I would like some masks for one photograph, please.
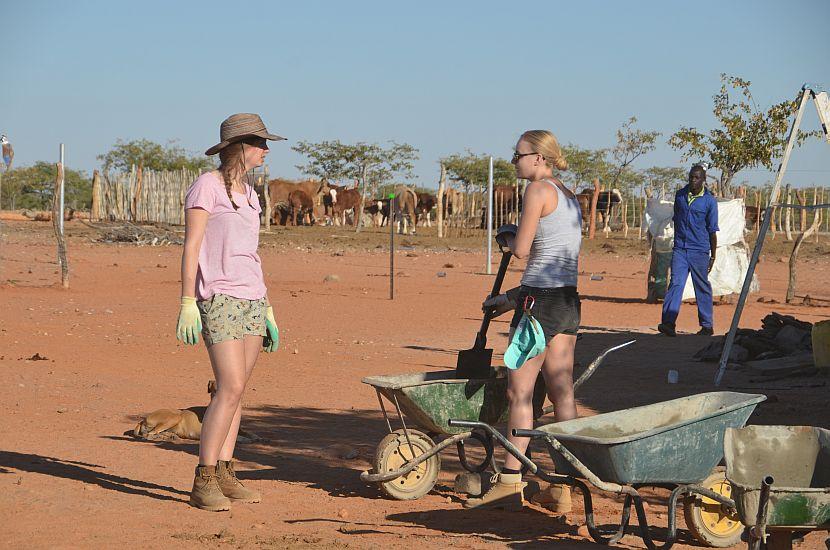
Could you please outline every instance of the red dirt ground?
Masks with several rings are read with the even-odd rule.
[[[279,353],[261,356],[246,398],[243,425],[268,441],[237,446],[240,477],[265,494],[261,505],[236,504],[231,513],[205,513],[186,505],[197,454],[195,443],[149,443],[124,436],[144,413],[159,408],[181,408],[207,404],[206,381],[212,377],[204,347],[183,347],[173,336],[178,306],[180,246],[154,247],[95,243],[96,231],[79,221],[67,222],[72,289],[61,290],[50,224],[6,219],[0,226],[0,364],[6,383],[0,386],[0,405],[6,412],[0,423],[0,506],[6,514],[0,533],[0,546],[12,548],[386,547],[413,543],[425,547],[594,547],[580,532],[581,505],[562,523],[532,505],[520,513],[465,511],[452,488],[454,475],[462,471],[453,450],[445,452],[437,489],[418,501],[391,501],[359,480],[386,429],[373,389],[361,383],[361,377],[454,367],[457,350],[470,347],[481,318],[479,305],[493,281],[483,274],[483,255],[471,239],[451,239],[442,244],[430,236],[406,237],[395,259],[397,297],[388,300],[388,234],[324,228],[279,229],[262,237],[261,254],[282,337]],[[643,302],[647,259],[642,242],[600,238],[585,245],[580,281],[585,335],[577,346],[578,361],[584,366],[605,347],[636,337],[637,344],[617,353],[579,392],[580,414],[589,415],[711,390],[716,365],[689,359],[707,340],[690,334],[671,340],[655,333],[661,308]],[[765,393],[772,398],[758,408],[749,423],[830,425],[826,379],[810,378],[760,382],[747,373],[729,371],[723,389]],[[782,300],[786,284],[785,248],[772,247],[759,266],[763,295]],[[762,304],[750,300],[741,326],[756,328],[771,309],[811,321],[830,318],[830,308]],[[829,261],[826,244],[805,245],[799,288],[824,289]],[[608,525],[617,519],[619,506],[612,498],[595,494],[598,523]],[[505,350],[507,318],[492,324],[489,343],[498,351]],[[694,306],[683,307],[678,329],[690,333],[697,329]],[[734,306],[715,307],[717,333],[727,330]],[[666,511],[651,498],[650,520],[665,527]],[[803,548],[823,548],[823,534],[810,534]],[[633,533],[622,540],[622,547],[644,547]],[[521,266],[513,266],[505,285],[518,283]],[[669,368],[679,370],[679,384],[666,383]],[[328,274],[338,275],[339,281],[323,282]]]

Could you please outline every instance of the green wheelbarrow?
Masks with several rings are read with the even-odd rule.
[[[564,484],[578,488],[583,496],[586,524],[591,537],[598,543],[614,544],[624,536],[630,519],[632,503],[636,511],[640,536],[650,550],[670,548],[676,540],[676,506],[681,497],[687,526],[695,538],[707,546],[726,547],[738,543],[744,528],[737,517],[729,483],[716,467],[724,456],[724,433],[727,428],[742,427],[758,403],[766,399],[764,395],[729,392],[710,392],[634,408],[545,425],[536,430],[513,430],[514,436],[541,439],[547,447],[555,465],[555,473],[547,473],[521,452],[493,427],[485,423],[452,419],[448,423],[453,427],[477,430],[489,434],[533,473],[549,483]],[[671,489],[668,505],[668,525],[666,539],[662,545],[654,542],[638,488],[657,487]],[[620,523],[617,531],[606,535],[595,526],[590,485],[600,490],[625,496]],[[711,507],[705,504],[704,499],[715,504]]]
[[[739,429],[727,429],[724,440],[726,475],[733,488],[733,496],[740,521],[749,528],[750,547],[759,547],[764,540],[768,549],[791,549],[793,539],[813,530],[830,531],[830,430],[808,426],[749,426]]]
[[[440,471],[440,452],[451,446],[456,446],[460,463],[466,471],[478,473],[490,468],[497,470],[493,456],[494,446],[492,437],[487,433],[451,426],[448,421],[452,418],[495,424],[507,421],[507,369],[492,369],[491,375],[485,378],[457,378],[457,371],[453,370],[398,375],[365,377],[362,381],[375,389],[389,432],[377,446],[372,471],[363,471],[360,476],[363,481],[377,484],[386,495],[399,500],[417,499],[429,492],[433,487]],[[575,389],[582,385],[599,367],[608,354],[635,342],[630,341],[606,350],[593,360],[574,384]],[[534,417],[538,418],[553,411],[553,406],[542,408],[546,394],[544,382],[540,375],[534,390]],[[466,445],[470,438],[484,447],[485,457],[478,463],[468,460]],[[394,430],[384,400],[392,404],[401,428]]]

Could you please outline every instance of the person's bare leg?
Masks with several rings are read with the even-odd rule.
[[[200,441],[199,464],[204,465],[215,465],[237,411],[240,405],[246,382],[246,370],[244,340],[228,340],[208,347],[208,352],[216,381],[217,391],[206,410],[203,420]]]
[[[547,347],[542,353],[526,361],[519,369],[509,371],[507,394],[509,410],[508,425],[508,440],[524,454],[529,444],[529,438],[518,438],[511,435],[514,428],[527,429],[533,429],[533,394],[536,381],[548,351]],[[521,462],[508,452],[503,466],[508,469],[521,470]]]
[[[574,396],[573,377],[574,350],[576,342],[576,335],[556,334],[551,340],[548,345],[542,370],[543,375],[545,379],[548,397],[554,406],[555,421],[559,422],[575,418],[577,414]]]
[[[545,359],[542,369],[542,373],[545,379],[548,397],[554,405],[555,421],[559,422],[571,419],[576,417],[576,410],[573,387],[573,360],[576,336],[563,334],[557,334],[549,342]],[[571,494],[570,489],[567,485],[559,484],[551,484],[548,488],[541,491],[532,497],[532,501],[557,514],[566,514],[572,510]]]
[[[241,420],[242,404],[241,398],[218,456],[218,460],[229,461],[233,458],[234,451]],[[244,336],[243,343],[244,343],[245,365],[245,385],[246,387],[257,360],[259,352],[262,347],[263,336]]]

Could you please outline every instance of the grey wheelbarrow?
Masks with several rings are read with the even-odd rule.
[[[447,421],[451,427],[475,430],[488,434],[531,471],[545,481],[577,487],[583,496],[586,525],[591,536],[597,543],[614,544],[623,537],[630,519],[632,503],[636,511],[640,536],[648,548],[667,550],[676,542],[677,529],[675,512],[678,501],[683,498],[685,521],[694,537],[707,546],[720,547],[732,546],[740,541],[743,527],[736,515],[735,503],[730,496],[731,488],[722,471],[714,470],[724,456],[723,438],[726,429],[742,427],[758,404],[767,398],[763,395],[728,392],[710,392],[634,408],[545,425],[536,430],[513,430],[513,436],[539,439],[545,444],[555,465],[555,473],[546,472],[535,462],[523,454],[492,426],[482,422],[453,419]],[[652,537],[639,489],[645,487],[660,487],[672,490],[668,503],[668,527],[665,543],[657,544]],[[603,491],[625,496],[620,522],[615,532],[606,535],[595,526],[590,486]],[[714,507],[705,506],[706,502],[717,503]]]
[[[372,470],[361,472],[360,479],[366,482],[377,483],[386,495],[399,500],[417,499],[429,492],[437,480],[441,465],[439,453],[450,446],[456,446],[461,466],[469,472],[479,473],[489,468],[498,470],[493,457],[494,447],[493,438],[488,432],[480,430],[475,431],[449,423],[451,418],[487,424],[495,424],[507,421],[507,368],[499,368],[486,378],[457,378],[457,371],[452,370],[409,374],[365,377],[362,381],[375,389],[389,432],[377,446]],[[576,390],[592,376],[610,353],[634,343],[630,341],[607,349],[591,362],[573,385]],[[540,375],[534,390],[534,418],[538,418],[553,411],[553,406],[542,408],[546,394],[544,382]],[[485,457],[479,462],[473,462],[468,458],[466,445],[471,439],[483,446]],[[393,429],[384,399],[392,404],[401,429]]]

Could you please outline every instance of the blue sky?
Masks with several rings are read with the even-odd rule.
[[[436,186],[439,157],[467,150],[507,157],[518,135],[527,128],[550,128],[561,140],[592,148],[612,146],[617,128],[633,114],[640,128],[663,132],[658,149],[639,162],[639,167],[680,164],[680,154],[664,144],[671,133],[682,126],[713,128],[712,95],[718,90],[720,72],[748,78],[760,107],[794,96],[805,81],[830,85],[830,63],[826,40],[830,1],[564,2],[333,2],[91,1],[59,2],[2,0],[4,74],[0,86],[0,131],[7,133],[15,146],[17,166],[56,158],[60,141],[67,145],[67,167],[90,171],[117,139],[172,140],[196,154],[218,141],[218,123],[232,112],[259,112],[271,131],[290,138],[273,146],[269,161],[271,174],[299,178],[296,167],[303,159],[289,149],[298,140],[340,139],[345,142],[407,142],[421,150],[414,181],[423,186]],[[817,140],[793,154],[789,180],[796,185],[830,184],[830,148]],[[736,179],[759,183],[774,177],[763,169],[740,173]],[[806,130],[820,127],[812,105],[804,120]]]

